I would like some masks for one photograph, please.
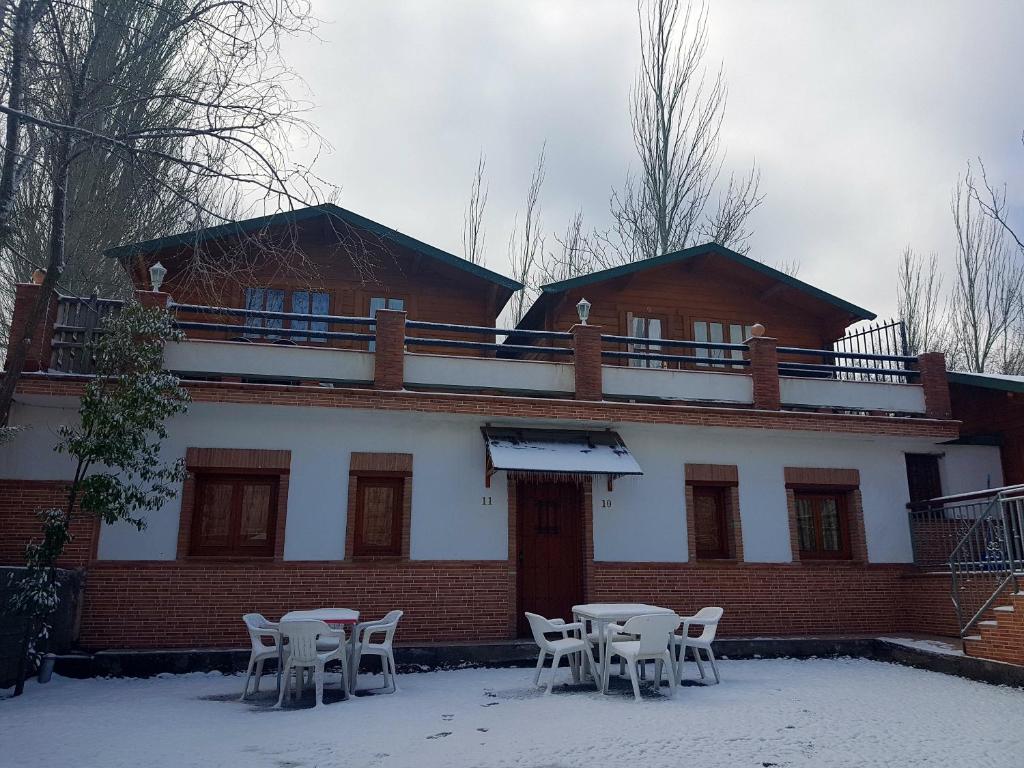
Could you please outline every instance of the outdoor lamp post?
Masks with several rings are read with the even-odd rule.
[[[591,304],[584,298],[581,299],[576,306],[578,316],[582,325],[586,325],[589,315]]]
[[[159,292],[160,288],[167,273],[167,269],[158,261],[150,267],[149,272],[151,280],[151,288],[153,292]]]

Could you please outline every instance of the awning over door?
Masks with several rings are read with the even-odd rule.
[[[486,445],[489,473],[500,470],[516,473],[538,473],[548,475],[605,475],[613,477],[643,474],[642,470],[618,434],[612,431],[525,429],[487,426],[482,428]]]

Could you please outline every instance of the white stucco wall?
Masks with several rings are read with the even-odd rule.
[[[912,559],[905,505],[908,495],[903,452],[942,452],[944,492],[952,493],[1001,483],[998,448],[970,446],[940,446],[927,439],[877,438],[849,435],[624,424],[593,424],[618,430],[644,470],[644,477],[617,479],[610,493],[603,478],[594,481],[594,550],[597,561],[681,562],[687,558],[683,464],[690,463],[737,464],[745,559],[754,562],[787,562],[791,557],[783,472],[785,466],[857,468],[860,472],[869,559],[873,562],[906,562]],[[484,484],[484,447],[479,429],[486,419],[474,416],[195,403],[187,415],[174,419],[164,451],[168,460],[183,456],[188,446],[207,447],[289,449],[292,455],[284,554],[287,560],[330,560],[344,557],[349,455],[353,451],[414,453],[411,534],[411,556],[415,559],[506,559],[508,548],[507,486],[504,473],[495,474],[489,489]],[[52,453],[56,426],[75,415],[73,408],[18,404],[13,421],[33,426],[0,449],[0,478],[61,479],[71,475],[68,460]],[[141,533],[126,525],[103,528],[98,556],[110,559],[174,559],[180,502],[176,499],[150,518],[148,528]],[[521,423],[548,427],[556,424],[532,421]]]

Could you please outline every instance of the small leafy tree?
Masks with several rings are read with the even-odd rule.
[[[49,618],[58,605],[58,583],[55,565],[72,539],[71,526],[75,519],[91,517],[108,524],[124,521],[142,530],[146,526],[145,513],[155,511],[176,495],[176,486],[186,475],[183,459],[167,464],[160,458],[160,445],[167,435],[165,420],[186,410],[190,398],[176,377],[162,370],[163,344],[183,338],[165,311],[129,303],[118,316],[106,320],[105,332],[95,346],[96,376],[86,385],[79,409],[79,424],[61,426],[56,451],[71,457],[76,464],[65,505],[39,511],[43,529],[42,540],[30,543],[26,549],[26,571],[14,598],[14,611],[29,618],[27,660],[37,661],[50,633]]]

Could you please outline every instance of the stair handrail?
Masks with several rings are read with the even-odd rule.
[[[951,552],[948,563],[951,575],[951,595],[962,638],[969,630],[1002,594],[1008,584],[1014,583],[1016,589],[1016,559],[1013,549],[1013,530],[1006,508],[1007,502],[1021,502],[1024,498],[1020,486],[1009,486],[998,490],[986,508],[964,534]],[[965,621],[963,613],[964,609],[960,596],[963,575],[973,573],[984,573],[997,576],[1002,575],[992,592],[979,608]],[[984,560],[985,568],[979,568],[979,559],[964,556],[975,542],[978,529],[986,526],[997,517],[997,510],[1002,529],[1000,561]],[[1019,537],[1024,526],[1024,519],[1018,504],[1016,521]]]

